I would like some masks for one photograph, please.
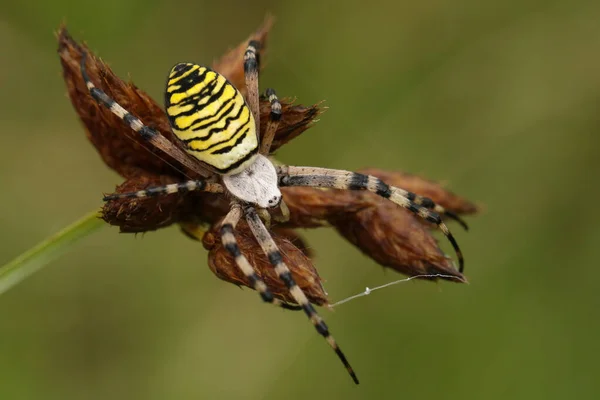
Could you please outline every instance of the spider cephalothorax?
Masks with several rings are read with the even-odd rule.
[[[170,72],[165,93],[165,107],[173,132],[180,141],[177,145],[159,132],[147,126],[138,118],[121,106],[93,83],[86,71],[86,53],[83,49],[80,64],[82,76],[91,96],[118,117],[148,143],[162,151],[201,178],[129,192],[112,194],[105,197],[105,201],[199,191],[224,196],[230,201],[230,209],[219,225],[218,234],[224,247],[234,260],[236,265],[264,301],[289,309],[303,310],[317,330],[335,351],[356,383],[358,379],[324,322],[295,281],[276,243],[261,217],[269,217],[269,209],[278,209],[282,218],[289,216],[279,187],[298,186],[368,191],[392,202],[430,223],[437,225],[451,243],[457,255],[461,272],[465,263],[456,241],[439,215],[457,219],[458,217],[426,197],[387,184],[374,176],[348,171],[309,167],[275,166],[268,157],[282,114],[282,107],[273,89],[266,89],[266,96],[271,106],[267,127],[260,141],[258,133],[260,125],[257,52],[261,45],[258,41],[250,40],[244,56],[244,68],[247,98],[223,76],[209,68],[190,63],[177,64]],[[288,303],[274,296],[241,250],[234,233],[238,222],[244,218],[249,228],[279,279],[283,282],[293,302]]]

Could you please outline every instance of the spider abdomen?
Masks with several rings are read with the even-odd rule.
[[[205,163],[221,174],[233,174],[241,171],[254,161],[259,146],[254,118],[242,95],[226,78],[209,68],[190,63],[181,63],[174,66],[169,75],[165,96],[165,109],[174,132],[185,145],[188,153]]]

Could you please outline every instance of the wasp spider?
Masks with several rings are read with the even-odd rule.
[[[86,53],[81,58],[81,73],[91,96],[107,108],[144,139],[201,175],[203,179],[149,188],[137,192],[112,194],[105,197],[105,201],[123,198],[137,198],[195,191],[221,193],[231,199],[231,209],[220,224],[221,240],[239,268],[246,276],[265,302],[292,309],[302,309],[321,336],[326,339],[357,384],[358,379],[342,351],[330,333],[327,326],[295,282],[276,245],[261,217],[268,209],[279,208],[284,216],[287,212],[280,190],[281,186],[304,186],[353,190],[367,190],[391,201],[439,227],[456,251],[461,272],[463,268],[463,257],[455,240],[440,216],[456,217],[429,199],[387,184],[375,177],[347,171],[311,167],[275,166],[267,156],[281,117],[281,105],[274,90],[267,88],[266,93],[271,105],[269,122],[261,144],[258,136],[259,118],[258,59],[259,41],[250,41],[244,56],[244,68],[247,99],[225,78],[209,68],[191,63],[181,63],[174,66],[168,77],[165,94],[165,108],[173,130],[182,143],[183,150],[119,105],[91,81],[86,71]],[[245,218],[253,234],[275,270],[297,304],[286,304],[275,298],[244,255],[237,244],[234,231],[241,218]]]

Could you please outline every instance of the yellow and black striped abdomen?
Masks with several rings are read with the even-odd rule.
[[[205,67],[189,63],[175,65],[171,71],[168,79],[165,97],[166,111],[174,132],[187,146],[187,151],[222,174],[229,174],[239,172],[252,162],[258,150],[258,141],[254,117],[240,92],[220,74]]]

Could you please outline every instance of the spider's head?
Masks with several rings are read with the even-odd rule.
[[[273,196],[271,199],[268,200],[268,208],[273,208],[278,206],[281,202],[282,198],[281,194]]]
[[[282,195],[279,189],[277,175],[275,168],[269,159],[262,155],[257,155],[253,162],[246,168],[239,173],[223,176],[223,183],[229,192],[238,199],[255,205],[261,208],[270,208],[277,207],[280,203],[282,199]]]

